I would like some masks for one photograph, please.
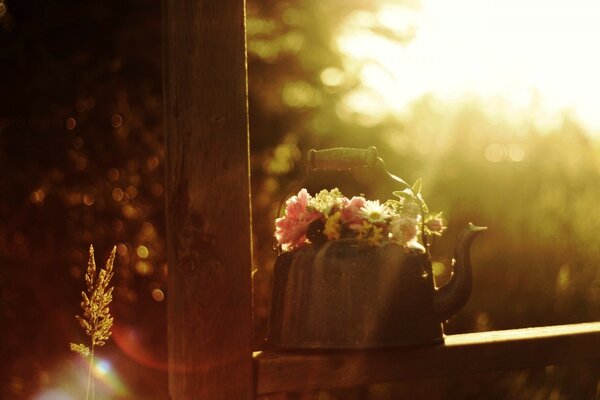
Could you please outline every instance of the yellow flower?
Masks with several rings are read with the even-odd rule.
[[[330,214],[333,209],[337,208],[341,208],[342,204],[343,196],[338,188],[335,188],[330,191],[326,190],[322,190],[309,200],[308,204],[309,208],[311,208],[321,213],[326,216]]]
[[[369,245],[378,247],[382,246],[384,238],[383,232],[383,228],[373,226],[373,229],[371,234],[367,241]]]
[[[327,219],[323,233],[326,235],[328,240],[336,240],[340,238],[341,224],[340,222],[341,214],[340,212],[336,212]]]
[[[374,225],[366,221],[362,225],[358,230],[357,240],[366,240],[368,245],[377,247],[382,245],[385,238],[383,234],[383,228]]]

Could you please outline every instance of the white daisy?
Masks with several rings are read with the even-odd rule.
[[[384,204],[380,204],[379,200],[371,201],[367,200],[364,205],[360,210],[361,215],[369,222],[374,224],[386,222],[391,216],[389,211]]]

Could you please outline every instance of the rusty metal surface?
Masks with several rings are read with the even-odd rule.
[[[368,247],[353,238],[327,242],[320,247],[309,246],[280,255],[274,268],[274,284],[270,331],[268,346],[275,348],[328,349],[390,347],[443,342],[443,334],[440,321],[435,317],[434,302],[434,286],[429,256],[394,244],[388,244],[379,248]]]

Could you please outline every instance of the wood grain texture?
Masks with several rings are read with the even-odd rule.
[[[255,372],[257,384],[256,392],[260,395],[281,392],[304,391],[349,387],[381,382],[388,382],[422,378],[445,377],[476,373],[501,371],[539,366],[566,364],[600,359],[600,322],[446,336],[445,345],[428,346],[370,351],[290,352],[258,352],[254,354]]]
[[[282,392],[278,392],[280,393],[274,393],[262,395],[257,397],[256,400],[290,400],[290,396],[287,395],[289,394]]]
[[[168,290],[169,390],[171,399],[245,400],[253,397],[251,345],[252,332],[251,315],[251,249],[247,102],[244,1],[182,0],[163,0],[164,96],[166,141],[166,185],[169,282]]]

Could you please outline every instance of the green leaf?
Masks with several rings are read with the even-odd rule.
[[[402,208],[402,202],[397,200],[389,199],[384,204],[384,206],[394,214],[399,214]]]
[[[414,195],[411,189],[406,189],[402,191],[396,191],[392,192],[392,194],[402,199],[410,199],[414,198]]]
[[[412,189],[413,193],[414,193],[417,195],[419,195],[421,191],[422,185],[422,178],[420,178],[413,184]]]

